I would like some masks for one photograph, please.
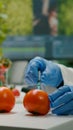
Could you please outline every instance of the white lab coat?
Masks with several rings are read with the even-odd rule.
[[[56,63],[60,68],[61,70],[64,82],[64,86],[65,85],[73,86],[73,68],[68,67],[64,65]],[[48,91],[48,94],[56,90],[56,88],[50,87],[46,86],[48,87],[43,87],[42,89],[46,91],[47,93]]]
[[[73,68],[67,67],[63,65],[59,64],[58,64],[61,69],[62,74],[64,82],[64,85],[68,85],[71,86],[69,85],[73,86]]]

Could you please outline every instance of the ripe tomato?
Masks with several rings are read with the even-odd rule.
[[[13,87],[12,91],[15,97],[16,95],[17,97],[20,96],[20,93],[18,89],[14,88]]]
[[[37,89],[32,89],[34,90],[29,90],[31,91],[27,92],[23,99],[23,105],[26,109],[28,112],[39,115],[44,115],[48,113],[50,109],[50,100],[48,99],[48,95],[45,91]]]
[[[14,106],[15,104],[15,98],[13,94],[9,88],[3,86],[1,87],[0,88],[0,112],[10,112]]]

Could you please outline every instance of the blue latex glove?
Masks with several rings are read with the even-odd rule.
[[[26,68],[25,77],[25,82],[30,85],[36,85],[38,81],[38,71],[42,72],[41,73],[40,81],[41,81],[42,86],[48,86],[55,87],[59,86],[59,85],[63,80],[60,68],[57,66],[59,65],[57,65],[51,61],[49,61],[43,58],[39,57],[36,57],[30,61]]]
[[[59,115],[73,115],[73,86],[63,86],[61,87],[54,92],[49,95],[49,96],[51,103],[52,113]]]

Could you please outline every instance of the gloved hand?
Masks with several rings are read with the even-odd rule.
[[[61,87],[54,92],[50,94],[49,93],[49,97],[51,102],[52,113],[59,115],[73,115],[73,86],[63,86]]]
[[[35,57],[35,58],[31,60],[26,68],[25,75],[25,82],[30,85],[36,85],[38,81],[38,71],[42,72],[41,73],[41,75],[40,80],[42,85],[40,86],[45,86],[58,87],[61,83],[63,80],[60,68],[59,67],[59,66],[51,61],[49,61],[43,58],[39,57]]]

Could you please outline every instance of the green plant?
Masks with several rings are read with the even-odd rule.
[[[73,35],[73,28],[72,30],[73,26],[73,12],[72,14],[73,10],[73,0],[65,0],[67,1],[63,0],[59,0],[58,7],[58,12],[59,26],[59,34],[66,35]]]
[[[7,1],[3,2],[0,0],[0,46],[1,46],[3,41],[6,37],[7,32],[8,32],[7,19],[8,17],[6,13],[7,5],[6,6],[6,2]]]
[[[32,34],[32,28],[33,14],[33,9],[32,0],[11,0],[8,4],[7,12],[8,16],[7,23],[8,21],[9,30],[10,30],[8,34],[11,35],[28,35]]]
[[[2,44],[5,39],[8,32],[7,17],[8,19],[7,10],[7,4],[10,2],[7,0],[2,1],[4,0],[0,0],[0,58],[2,55]]]

